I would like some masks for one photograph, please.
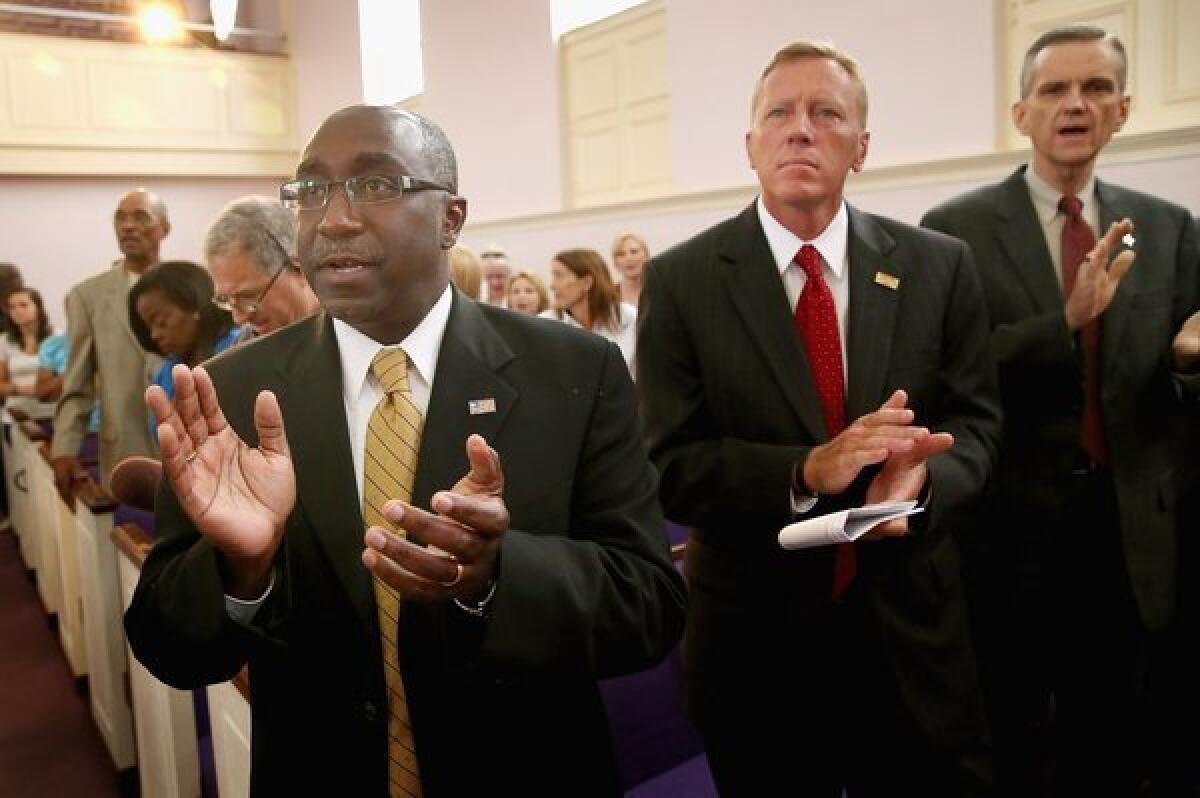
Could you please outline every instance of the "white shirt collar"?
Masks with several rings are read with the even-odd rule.
[[[769,213],[760,194],[756,202],[758,215],[779,272],[783,274],[804,244],[811,244],[816,248],[835,277],[840,280],[845,267],[848,244],[848,214],[844,200],[829,225],[813,241],[804,241],[785,227]]]
[[[334,328],[339,348],[342,365],[344,397],[359,397],[367,377],[371,363],[379,350],[400,347],[408,355],[411,368],[415,369],[417,377],[427,386],[431,386],[435,375],[440,348],[447,324],[452,303],[452,291],[449,285],[415,329],[399,344],[385,347],[341,320],[334,319]]]
[[[1040,221],[1044,227],[1059,214],[1059,204],[1062,194],[1035,172],[1031,164],[1025,170],[1025,179]],[[1076,195],[1082,204],[1081,213],[1084,219],[1091,220],[1097,218],[1095,214],[1095,178],[1093,174]]]

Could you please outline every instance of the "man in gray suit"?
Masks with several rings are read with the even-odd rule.
[[[1176,205],[1094,178],[1095,158],[1130,114],[1125,50],[1118,39],[1095,26],[1076,25],[1048,31],[1026,53],[1013,120],[1032,143],[1032,161],[1002,182],[960,196],[928,212],[922,224],[964,239],[974,251],[989,306],[992,344],[999,372],[1007,428],[991,501],[982,516],[969,567],[976,602],[973,614],[1001,775],[1009,795],[1037,795],[1051,694],[1054,698],[1059,784],[1062,794],[1133,795],[1141,776],[1137,745],[1147,739],[1137,724],[1147,697],[1162,687],[1146,683],[1173,622],[1177,579],[1176,499],[1183,470],[1174,432],[1200,390],[1200,358],[1190,342],[1200,329],[1200,262],[1191,216]]]
[[[95,401],[101,401],[99,449],[102,482],[106,484],[112,467],[126,455],[156,455],[157,447],[151,439],[142,394],[161,364],[161,359],[144,351],[129,326],[126,296],[131,285],[148,270],[159,264],[161,240],[171,231],[165,204],[154,193],[138,188],[121,197],[112,220],[122,255],[108,270],[76,285],[66,296],[69,354],[62,393],[54,421],[53,462],[56,482],[64,498],[70,498],[72,483],[84,472],[77,457]]]

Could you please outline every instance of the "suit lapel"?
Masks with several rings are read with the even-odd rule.
[[[847,418],[848,422],[876,409],[882,400],[882,392],[887,373],[900,292],[913,288],[906,279],[903,264],[885,258],[895,249],[895,241],[870,216],[850,207],[850,219],[848,249],[849,271],[849,314],[847,350],[848,365]],[[898,279],[897,287],[893,289],[875,282],[878,274],[889,275]]]
[[[756,345],[762,352],[772,374],[802,423],[817,440],[827,440],[828,434],[808,363],[797,337],[785,289],[757,215],[756,205],[751,204],[737,219],[729,236],[721,243],[719,255],[725,266],[724,279],[734,304]]]
[[[1131,315],[1130,307],[1134,292],[1133,288],[1146,268],[1144,264],[1140,274],[1136,262],[1134,266],[1122,281],[1111,303],[1102,316],[1102,334],[1101,355],[1103,362],[1103,379],[1109,379],[1119,360],[1119,347]],[[1129,218],[1137,222],[1135,209],[1120,190],[1097,179],[1095,185],[1095,191],[1099,204],[1099,222],[1098,239],[1105,234],[1112,224],[1124,218]],[[1119,244],[1118,251],[1110,254],[1112,258],[1125,248]]]
[[[372,630],[377,622],[372,584],[368,573],[361,563],[365,527],[360,504],[345,412],[340,356],[331,318],[323,312],[307,322],[313,334],[281,359],[282,384],[290,387],[288,395],[281,398],[296,474],[298,504],[309,520],[317,538],[365,629]]]
[[[129,320],[128,297],[131,285],[128,274],[124,268],[123,261],[119,260],[114,263],[104,286],[103,301],[105,311],[102,317],[107,317],[115,327],[120,329],[127,338],[134,351],[142,351],[142,346],[134,334]]]
[[[1047,245],[1045,233],[1037,216],[1024,175],[1026,167],[1022,166],[999,186],[1002,194],[995,210],[998,221],[994,227],[1001,245],[1008,257],[1008,264],[1032,299],[1036,309],[1043,313],[1062,308],[1063,296]]]
[[[496,438],[518,397],[517,391],[498,374],[499,370],[514,358],[513,353],[488,321],[480,307],[456,292],[442,343],[424,427],[413,491],[413,504],[428,509],[432,492],[451,488],[467,471],[465,443],[469,434],[478,433],[494,445]]]

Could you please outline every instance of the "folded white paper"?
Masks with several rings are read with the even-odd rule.
[[[915,514],[922,511],[915,500],[908,500],[873,504],[810,518],[790,524],[782,528],[777,538],[784,549],[801,549],[856,541],[876,526],[890,520]]]

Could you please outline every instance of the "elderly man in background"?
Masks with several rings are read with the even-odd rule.
[[[97,398],[100,404],[99,456],[102,482],[106,484],[113,465],[127,455],[156,455],[157,448],[150,435],[142,393],[161,364],[161,358],[145,352],[134,336],[129,324],[126,296],[133,283],[160,262],[160,245],[171,229],[165,204],[155,194],[140,188],[121,197],[112,220],[122,256],[109,269],[74,286],[65,298],[69,353],[62,394],[55,417],[52,454],[55,477],[60,493],[70,502],[72,483],[84,473],[78,455]]]
[[[500,307],[508,307],[508,284],[512,273],[512,269],[507,252],[496,244],[490,244],[481,252],[480,256],[483,266],[485,289],[485,301],[489,304]]]
[[[258,196],[248,196],[233,201],[224,208],[209,228],[205,241],[205,258],[215,286],[214,303],[232,313],[235,323],[243,327],[242,340],[264,335],[314,314],[319,309],[319,302],[295,260],[295,216],[276,199]]]

